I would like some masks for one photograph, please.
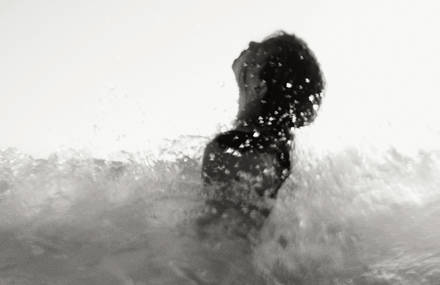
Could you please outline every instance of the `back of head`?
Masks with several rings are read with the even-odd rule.
[[[240,109],[237,120],[246,121],[253,120],[268,121],[288,127],[301,127],[310,123],[314,120],[322,100],[324,82],[319,65],[314,55],[305,42],[295,36],[283,32],[279,32],[267,38],[260,43],[251,43],[248,50],[242,53],[241,57],[247,52],[242,64],[245,72],[250,70],[248,66],[254,64],[255,66],[252,70],[252,78],[256,78],[258,87],[265,90],[258,97],[247,94],[240,94]],[[241,84],[248,84],[248,81]]]

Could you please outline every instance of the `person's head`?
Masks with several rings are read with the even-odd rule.
[[[244,50],[232,65],[240,91],[238,121],[253,124],[275,125],[281,124],[285,127],[301,127],[313,121],[321,103],[324,86],[324,82],[319,65],[315,57],[304,41],[293,35],[280,32],[267,38],[260,43],[251,42],[248,49]]]

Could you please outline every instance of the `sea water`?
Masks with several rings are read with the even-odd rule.
[[[208,138],[191,138],[193,151],[167,151],[158,156],[141,153],[121,153],[113,158],[99,159],[80,151],[57,152],[44,159],[37,159],[13,149],[5,149],[0,152],[0,284],[273,284],[440,284],[440,151],[421,149],[411,152],[403,152],[396,148],[346,147],[331,151],[317,151],[299,142],[292,152],[292,174],[280,190],[274,209],[260,230],[247,235],[234,234],[226,229],[239,215],[228,217],[222,224],[210,227],[202,237],[198,232],[195,220],[205,213],[200,176],[200,157]]]

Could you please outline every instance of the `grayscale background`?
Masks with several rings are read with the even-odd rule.
[[[313,138],[337,145],[368,140],[380,143],[392,140],[406,148],[423,144],[437,145],[430,136],[437,132],[440,118],[437,114],[438,90],[436,77],[440,59],[438,53],[440,42],[436,35],[439,24],[437,1],[296,1],[139,1],[20,1],[2,0],[0,4],[0,147],[15,147],[35,155],[45,155],[59,148],[80,148],[100,157],[122,149],[130,151],[154,150],[163,140],[184,135],[212,135],[218,128],[229,124],[236,113],[238,92],[231,68],[232,61],[251,40],[259,41],[269,34],[280,29],[295,33],[307,42],[321,63],[327,82],[327,98],[313,131]]]
[[[440,22],[438,1],[320,1],[316,0],[266,1],[74,0],[0,0],[0,284],[39,285],[148,285],[152,284],[297,285],[303,284],[334,285],[439,285],[440,275],[440,130],[438,69],[440,65],[438,29]],[[280,28],[305,40],[320,62],[327,83],[326,94],[315,123],[295,132],[295,148],[291,151],[292,173],[280,189],[274,208],[261,229],[249,238],[226,234],[225,226],[240,220],[239,215],[207,228],[206,238],[199,237],[195,222],[205,211],[200,174],[201,155],[207,142],[218,132],[230,128],[237,112],[238,90],[231,67],[233,61],[251,41],[260,41]]]

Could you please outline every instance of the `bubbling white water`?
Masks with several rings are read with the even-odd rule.
[[[51,155],[48,159],[35,159],[11,149],[0,152],[0,227],[2,239],[0,266],[0,281],[29,283],[35,275],[44,284],[64,279],[85,284],[149,284],[160,283],[181,284],[227,282],[235,280],[241,284],[434,284],[440,277],[439,184],[440,152],[426,146],[409,148],[387,144],[360,144],[356,147],[349,147],[338,141],[326,148],[316,142],[316,128],[297,133],[296,147],[292,154],[293,167],[291,176],[280,191],[274,211],[266,222],[258,238],[251,243],[239,237],[223,236],[222,229],[211,232],[211,241],[200,240],[190,226],[203,207],[200,179],[200,156],[207,139],[203,137],[182,137],[169,143],[157,156],[124,152],[113,156],[113,160],[96,159],[81,152],[71,151]],[[55,263],[58,267],[56,275],[52,269]]]
[[[265,271],[277,277],[284,284],[289,284],[289,280],[294,280],[300,284],[434,284],[440,276],[440,232],[437,228],[440,220],[436,215],[440,210],[438,189],[440,185],[439,170],[440,152],[420,150],[411,154],[401,153],[394,148],[382,149],[348,148],[343,151],[320,153],[312,152],[306,147],[299,145],[295,153],[295,163],[291,179],[282,189],[275,212],[265,230],[262,245],[256,250],[257,264]]]

